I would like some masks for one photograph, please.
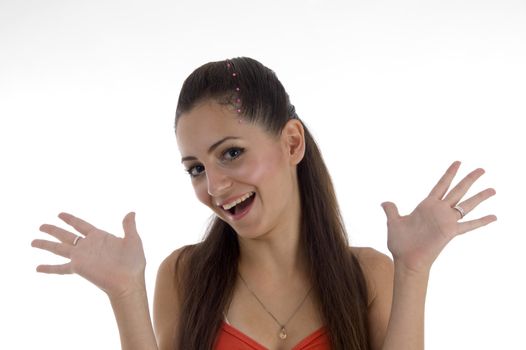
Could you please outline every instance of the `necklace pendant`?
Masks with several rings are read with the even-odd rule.
[[[279,335],[280,339],[285,340],[287,337],[287,335],[285,327],[282,327],[280,332]]]

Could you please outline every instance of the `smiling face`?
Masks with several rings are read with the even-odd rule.
[[[207,99],[179,118],[177,126],[177,140],[182,158],[182,163],[189,173],[196,195],[201,202],[210,208],[223,220],[233,227],[241,237],[256,238],[277,230],[281,231],[291,229],[291,218],[298,218],[300,209],[296,170],[296,166],[303,156],[303,129],[300,122],[296,120],[288,122],[280,135],[276,136],[265,131],[261,127],[240,119],[238,114],[228,107]]]

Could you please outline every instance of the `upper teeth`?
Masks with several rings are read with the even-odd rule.
[[[238,199],[222,206],[224,210],[228,210],[252,196],[253,192],[251,192],[244,195]]]

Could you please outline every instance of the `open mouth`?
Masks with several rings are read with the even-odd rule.
[[[222,209],[230,213],[232,216],[237,217],[247,212],[249,208],[253,202],[255,197],[255,192],[252,192],[248,197],[239,203],[236,204],[232,207],[228,209]]]

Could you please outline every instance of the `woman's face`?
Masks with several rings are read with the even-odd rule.
[[[241,120],[238,114],[230,108],[210,100],[201,103],[179,118],[177,128],[177,141],[181,153],[183,165],[188,172],[197,197],[204,204],[210,208],[223,220],[232,226],[240,236],[255,238],[277,229],[290,220],[290,215],[299,211],[299,197],[296,178],[297,148],[294,144],[295,138],[290,136],[291,132],[286,132],[288,124],[280,136],[271,135],[260,127]],[[299,136],[303,137],[301,123],[296,121],[295,128],[300,124],[301,132]]]

